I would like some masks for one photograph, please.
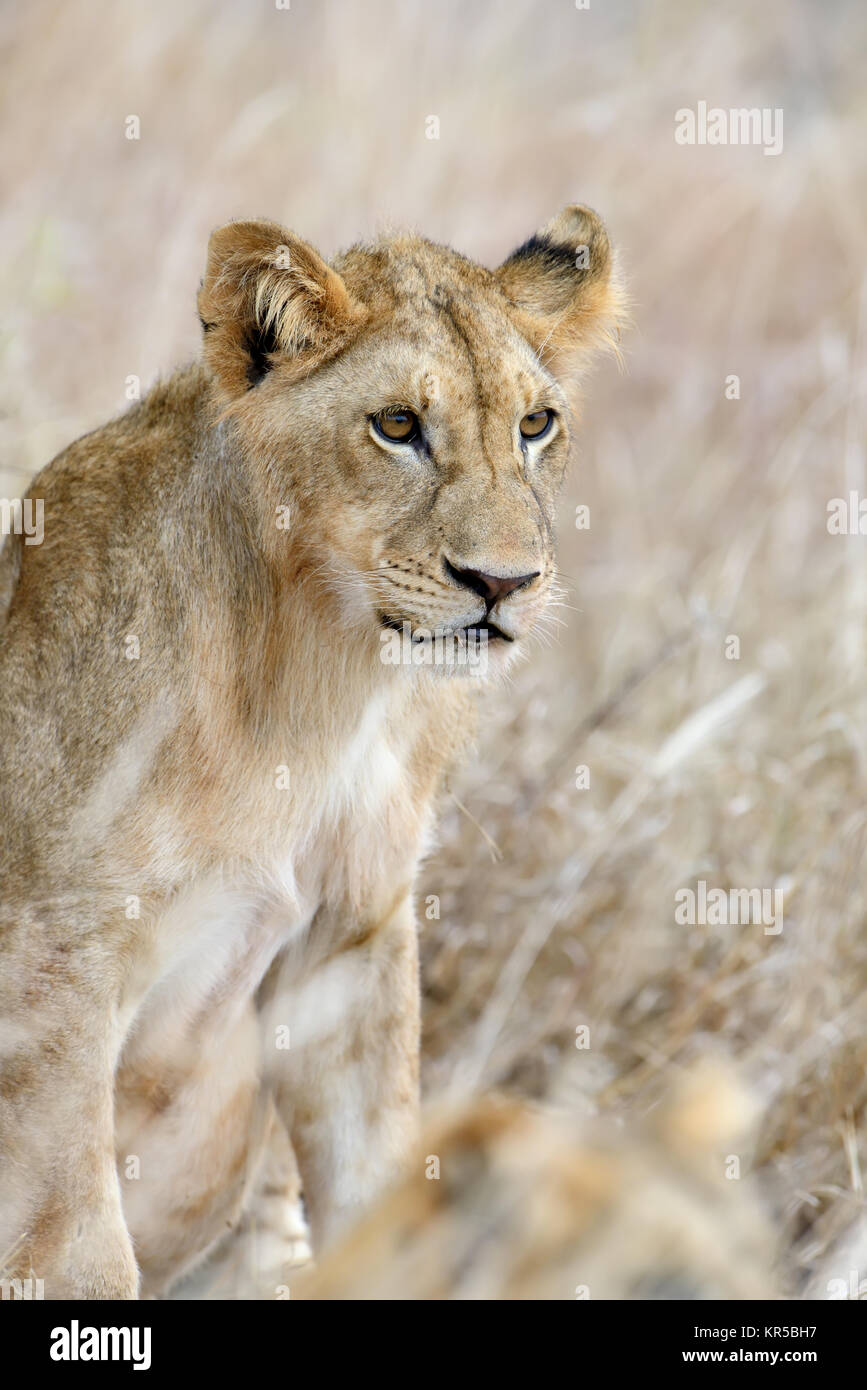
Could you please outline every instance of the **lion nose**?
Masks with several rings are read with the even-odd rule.
[[[498,576],[473,569],[461,569],[454,566],[446,559],[445,564],[447,573],[453,581],[476,592],[483,598],[489,611],[501,598],[529,584],[539,576],[540,571],[518,576]]]

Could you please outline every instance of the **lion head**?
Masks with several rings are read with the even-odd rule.
[[[492,271],[417,236],[401,235],[354,247],[330,264],[290,231],[270,222],[233,222],[212,234],[199,302],[205,353],[225,415],[232,420],[261,485],[265,517],[287,516],[295,540],[292,563],[331,595],[343,625],[372,634],[398,628],[417,641],[483,639],[498,662],[506,662],[540,623],[555,591],[554,506],[569,451],[570,414],[565,387],[597,346],[614,343],[622,300],[607,234],[595,213],[571,205]],[[276,556],[286,541],[272,522],[265,540]]]

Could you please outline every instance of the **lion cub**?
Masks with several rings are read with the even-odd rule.
[[[275,1111],[296,1152],[315,1247],[329,1240],[399,1169],[416,1135],[419,995],[412,889],[442,771],[469,734],[471,671],[501,672],[527,643],[554,584],[553,513],[570,443],[567,403],[559,381],[615,333],[619,301],[607,236],[593,212],[570,206],[492,272],[414,235],[354,247],[330,265],[294,234],[269,222],[234,222],[212,235],[200,297],[202,361],[159,384],[125,415],[72,444],[37,477],[28,496],[44,503],[44,543],[11,536],[0,553],[0,758],[4,791],[0,856],[0,1263],[9,1277],[35,1272],[49,1297],[110,1298],[161,1292],[195,1265],[243,1215]]]
[[[422,1148],[406,1166],[405,1174],[325,1256],[316,1270],[293,1270],[291,1297],[307,1299],[449,1300],[620,1300],[773,1299],[782,1293],[775,1273],[777,1242],[756,1177],[747,1171],[743,1182],[726,1180],[732,1140],[750,1144],[757,1114],[754,1100],[730,1070],[706,1061],[682,1073],[649,1117],[624,1125],[572,1117],[492,1095],[429,1115]]]

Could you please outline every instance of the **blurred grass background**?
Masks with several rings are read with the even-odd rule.
[[[233,216],[281,219],[328,254],[388,226],[411,226],[492,266],[569,200],[597,207],[619,249],[635,303],[625,376],[609,362],[594,379],[561,517],[562,566],[570,601],[559,642],[536,653],[507,690],[491,692],[478,755],[453,776],[440,842],[421,884],[427,1094],[503,1090],[625,1123],[650,1111],[670,1081],[702,1055],[731,1059],[758,1097],[762,1116],[750,1163],[779,1236],[781,1277],[788,1293],[824,1297],[827,1280],[867,1261],[862,1165],[867,1148],[867,907],[862,866],[867,846],[866,539],[827,534],[826,503],[865,483],[866,11],[856,2],[659,0],[655,3],[490,0],[295,0],[283,11],[267,0],[163,0],[123,7],[100,0],[0,9],[3,199],[0,208],[0,494],[14,497],[63,445],[123,407],[126,378],[149,382],[198,351],[195,297],[209,230]],[[698,103],[784,109],[784,150],[676,145],[673,113]],[[780,887],[785,893],[785,928],[677,926],[673,894],[702,878],[717,887]],[[576,504],[590,506],[590,530],[574,528]],[[440,898],[440,919],[424,920],[425,896]],[[575,1027],[587,1024],[592,1046],[576,1050]],[[576,766],[589,766],[590,789],[575,788]],[[725,399],[728,375],[740,377],[740,399]],[[427,116],[439,116],[440,139],[425,138]],[[739,637],[740,659],[725,657],[727,636]],[[124,136],[134,114],[141,138]]]

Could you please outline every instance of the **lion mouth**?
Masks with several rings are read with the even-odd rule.
[[[468,640],[476,642],[482,640],[482,634],[487,634],[484,640],[491,641],[500,640],[511,643],[516,639],[506,633],[495,624],[486,619],[479,623],[471,624],[457,630],[466,636]]]
[[[410,639],[414,642],[421,642],[437,638],[462,637],[469,643],[478,644],[482,642],[502,641],[512,643],[515,639],[488,619],[468,624],[462,627],[451,629],[436,629],[432,630],[415,628],[406,620],[396,620],[384,613],[378,613],[380,626],[402,633],[406,626],[410,628]]]

